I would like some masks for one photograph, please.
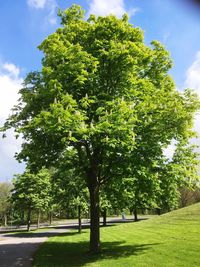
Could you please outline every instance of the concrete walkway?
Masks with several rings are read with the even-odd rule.
[[[8,233],[0,234],[0,267],[20,267],[18,266],[27,267],[31,267],[33,259],[33,255],[40,245],[42,243],[47,240],[48,237],[53,236],[57,236],[63,234],[68,231],[67,229],[57,228],[51,228],[49,229],[44,229],[44,231],[40,230],[40,232],[33,232],[29,235],[28,235],[24,233],[20,233],[16,235],[13,235]]]

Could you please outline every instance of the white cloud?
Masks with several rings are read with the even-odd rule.
[[[199,95],[200,95],[200,52],[199,50],[196,54],[195,60],[194,61],[190,67],[188,69],[186,75],[185,87],[187,87],[196,90]]]
[[[16,159],[14,157],[15,153],[20,151],[21,141],[20,139],[15,139],[14,135],[13,130],[9,130],[7,134],[7,138],[2,139],[1,137],[0,140],[0,181],[9,181],[13,179],[14,174],[21,173],[25,170],[25,163],[18,163]]]
[[[37,9],[45,9],[47,11],[47,15],[45,16],[45,20],[49,23],[53,25],[54,24],[56,24],[57,20],[57,11],[56,13],[57,8],[57,4],[56,0],[27,0],[27,3],[29,7]]]
[[[7,72],[7,74],[14,77],[18,77],[19,73],[20,73],[20,69],[13,64],[11,63],[4,63],[2,66],[2,70]]]
[[[167,159],[172,160],[174,153],[176,149],[176,146],[178,142],[177,141],[173,139],[170,144],[171,145],[166,146],[168,147],[163,150],[163,154]]]
[[[135,14],[139,9],[138,8],[134,8],[130,10],[127,10],[125,9],[125,5],[123,0],[92,0],[89,7],[89,14],[94,14],[99,16],[110,15],[108,14],[113,14],[119,17],[121,17],[124,13],[128,13],[130,16]]]
[[[20,70],[14,64],[8,63],[4,63],[0,68],[0,120],[1,122],[6,119],[7,116],[9,115],[10,111],[14,104],[16,104],[18,97],[19,99],[18,93],[19,89],[21,86],[22,80],[19,76]]]
[[[14,64],[10,63],[5,63],[0,65],[0,126],[2,126],[7,118],[11,112],[11,108],[16,104],[19,97],[18,93],[20,88],[21,88],[22,78],[19,77],[21,71]],[[20,172],[24,169],[24,165],[19,165],[14,158],[14,153],[19,152],[22,140],[20,138],[16,140],[14,136],[14,131],[10,130],[7,134],[7,138],[3,139],[1,133],[0,136],[0,180],[5,179],[11,179],[14,173]]]
[[[165,32],[162,39],[162,41],[165,45],[167,43],[171,35],[171,33],[169,32]]]
[[[37,9],[41,8],[41,9],[45,7],[45,5],[47,2],[47,0],[28,0],[27,2],[29,6],[35,8],[39,8]]]
[[[57,2],[54,0],[49,0],[49,13],[47,17],[48,22],[53,25],[57,23]]]

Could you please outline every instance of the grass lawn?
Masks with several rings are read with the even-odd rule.
[[[35,255],[34,260],[33,267],[77,267],[81,266],[88,267],[200,267],[200,203],[186,208],[182,209],[151,219],[134,223],[125,223],[108,227],[101,228],[102,253],[97,256],[93,256],[88,253],[89,230],[85,230],[81,235],[74,231],[67,233],[63,236],[49,238],[40,248]]]

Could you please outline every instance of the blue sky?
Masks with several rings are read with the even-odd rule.
[[[86,10],[86,14],[93,13],[100,15],[105,15],[113,13],[120,17],[124,12],[128,12],[130,16],[130,20],[133,25],[141,27],[144,31],[145,37],[145,42],[149,45],[152,40],[158,40],[164,44],[171,54],[174,64],[171,74],[175,80],[178,89],[181,90],[186,87],[190,87],[195,89],[200,93],[200,8],[183,4],[192,1],[176,0],[95,0],[83,0],[79,1],[59,0],[8,0],[0,2],[0,34],[1,38],[0,45],[0,124],[1,126],[10,112],[11,107],[15,104],[18,97],[17,93],[26,74],[30,71],[40,69],[42,55],[36,48],[48,34],[52,33],[59,25],[59,20],[56,15],[58,7],[65,9],[75,3],[80,5]],[[13,131],[9,131],[7,139],[0,139],[0,181],[12,179],[14,173],[22,172],[25,166],[16,162],[13,157],[15,152],[19,151],[21,140],[15,140],[13,136]],[[195,121],[195,129],[199,130],[199,116]],[[173,146],[168,149],[169,155],[173,149]]]

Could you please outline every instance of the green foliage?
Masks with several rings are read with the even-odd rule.
[[[179,206],[180,196],[180,188],[184,187],[192,189],[196,188],[199,181],[199,153],[195,151],[196,146],[190,145],[184,142],[180,142],[176,147],[175,153],[171,162],[161,164],[158,170],[160,189],[158,195],[158,207],[165,211],[170,210]]]
[[[69,212],[73,210],[73,214],[75,214],[77,210],[78,206],[79,208],[80,206],[83,213],[87,213],[88,211],[89,199],[89,194],[88,190],[84,181],[76,172],[74,168],[72,169],[68,169],[64,171],[60,169],[57,170],[54,175],[54,180],[53,184],[54,190],[53,189],[54,195],[54,200],[59,206],[61,210],[65,210]]]
[[[180,180],[180,182],[179,186],[189,186],[190,188],[194,188],[196,187],[198,182],[199,182],[199,162],[200,164],[199,156],[200,156],[198,151],[197,153],[197,147],[198,146],[179,143],[177,147],[171,164],[176,168],[175,173],[176,173],[176,177]]]
[[[11,208],[10,198],[11,194],[12,184],[10,183],[5,182],[1,182],[0,185],[0,217],[5,217],[9,212]]]
[[[12,201],[16,208],[20,209],[24,209],[39,210],[43,211],[48,209],[51,198],[50,194],[51,186],[50,181],[51,177],[49,171],[46,169],[42,169],[36,174],[34,174],[27,170],[25,173],[16,175],[13,181],[14,189],[13,187],[12,194]]]
[[[57,167],[54,171],[52,182],[54,201],[56,203],[59,205],[61,210],[70,211],[76,212],[78,206],[81,207],[82,212],[87,212],[89,203],[89,193],[84,178],[83,180],[84,174],[80,165],[79,169],[79,161],[77,153],[73,149],[69,148],[63,155],[62,161],[60,161],[58,165],[57,163]]]

